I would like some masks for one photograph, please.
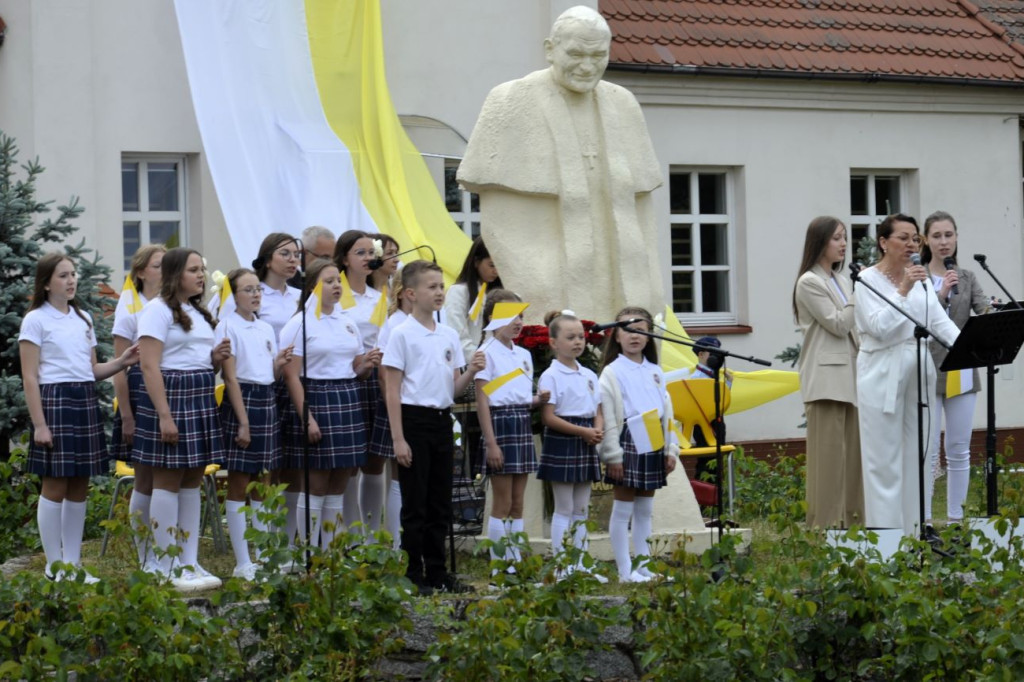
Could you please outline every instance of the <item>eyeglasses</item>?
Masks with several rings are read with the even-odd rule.
[[[247,286],[249,287],[244,287],[238,290],[237,289],[238,293],[242,293],[248,295],[254,295],[262,293],[262,289],[257,286]]]
[[[276,251],[277,254],[286,260],[300,259],[301,253],[297,250],[293,250],[284,249]]]

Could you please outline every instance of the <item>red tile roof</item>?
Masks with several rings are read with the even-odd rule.
[[[812,75],[870,79],[901,79],[1024,85],[1024,47],[1014,42],[1014,31],[1024,35],[1024,1],[1010,0],[599,0],[599,7],[614,35],[611,53],[612,68],[635,68],[766,75]]]

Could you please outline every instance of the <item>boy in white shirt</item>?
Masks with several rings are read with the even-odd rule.
[[[402,270],[402,283],[412,307],[411,316],[392,331],[382,362],[386,376],[386,400],[402,495],[402,548],[409,556],[407,576],[425,595],[437,590],[456,592],[468,589],[446,572],[444,546],[451,510],[453,443],[451,408],[456,392],[461,393],[486,362],[482,351],[474,353],[467,372],[461,372],[464,362],[458,334],[432,318],[444,303],[444,283],[441,269],[435,264],[425,261],[413,261]]]

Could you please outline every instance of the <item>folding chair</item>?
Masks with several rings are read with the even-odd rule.
[[[682,425],[682,436],[680,446],[680,457],[703,457],[715,455],[717,442],[711,422],[715,416],[714,389],[714,380],[701,378],[680,380],[671,382],[666,386],[673,403],[674,416]],[[721,450],[726,459],[728,475],[728,496],[730,517],[734,516],[735,487],[733,454],[736,446],[722,443]],[[720,383],[721,397],[721,411],[723,416],[731,401],[731,392],[724,380]],[[700,429],[708,446],[697,447],[692,444],[694,429]],[[695,488],[695,494],[701,492]]]

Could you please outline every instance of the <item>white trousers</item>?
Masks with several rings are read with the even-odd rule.
[[[859,353],[857,363],[858,374],[857,381],[865,504],[865,526],[872,528],[900,528],[908,535],[917,535],[920,531],[917,403],[918,399],[916,352],[916,343],[910,341],[879,351]],[[922,344],[922,400],[934,400],[935,370],[927,345]],[[929,435],[926,423],[924,436],[926,441]]]
[[[961,520],[969,486],[970,464],[970,446],[977,393],[970,392],[949,398],[936,394],[932,408],[932,425],[926,470],[926,516],[931,519],[934,478],[930,474],[933,468],[938,466],[940,438],[943,422],[945,421],[945,437],[944,448],[948,465],[947,476],[947,518],[951,521]]]

